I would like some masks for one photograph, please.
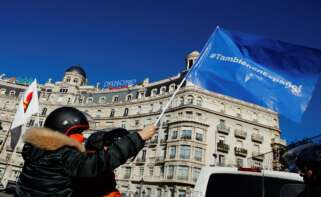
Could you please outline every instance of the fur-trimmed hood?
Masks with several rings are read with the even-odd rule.
[[[85,152],[85,149],[83,145],[77,141],[71,138],[70,138],[63,134],[46,128],[30,128],[30,129],[26,131],[23,137],[24,142],[28,143],[42,150],[49,151],[54,151],[65,146],[69,146],[75,148],[81,152]]]

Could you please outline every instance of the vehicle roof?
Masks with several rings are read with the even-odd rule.
[[[194,191],[206,191],[207,187],[207,183],[209,179],[209,177],[213,174],[240,174],[254,176],[260,176],[271,177],[290,180],[303,182],[302,178],[299,174],[295,173],[276,171],[266,170],[262,170],[261,172],[241,171],[237,169],[239,168],[233,167],[214,167],[207,166],[203,167],[200,173],[199,177],[195,186]]]

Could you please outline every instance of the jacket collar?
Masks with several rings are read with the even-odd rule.
[[[56,150],[65,146],[73,147],[80,151],[81,152],[85,152],[85,150],[84,145],[73,139],[68,137],[65,135],[53,130],[51,130],[47,128],[29,128],[25,133],[23,137],[23,139],[25,143],[29,143],[38,148],[43,150],[52,151]]]

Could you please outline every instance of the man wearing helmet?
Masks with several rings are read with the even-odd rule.
[[[17,182],[15,196],[33,197],[42,196],[73,196],[72,181],[72,177],[95,177],[110,172],[117,167],[126,162],[127,159],[132,157],[138,153],[144,146],[144,142],[152,137],[155,133],[155,126],[151,125],[146,127],[141,131],[129,134],[113,143],[108,149],[97,150],[94,154],[86,155],[84,147],[81,143],[84,139],[81,134],[85,130],[89,128],[88,122],[83,113],[76,109],[71,107],[63,107],[55,110],[47,117],[43,128],[33,128],[27,131],[23,137],[25,144],[22,153],[23,158],[25,162],[21,173]]]

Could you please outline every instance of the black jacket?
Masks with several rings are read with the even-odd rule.
[[[72,180],[73,186],[73,191],[76,196],[80,196],[101,197],[106,195],[113,191],[117,191],[116,186],[115,174],[112,171],[107,174],[102,174],[96,177],[87,178],[81,177],[76,177]],[[103,149],[107,149],[114,143],[124,137],[128,135],[128,131],[122,128],[116,128],[106,131],[98,131],[89,136],[85,143],[85,147],[88,154],[96,154],[94,153]]]
[[[24,136],[25,143],[22,154],[25,161],[22,171],[17,182],[15,196],[31,197],[58,196],[73,196],[71,179],[74,177],[95,177],[101,174],[106,174],[122,164],[129,158],[137,154],[144,146],[144,142],[137,133],[130,134],[110,146],[107,151],[103,149],[91,155],[84,154],[84,147],[77,141],[57,132],[43,128],[34,128],[27,131]]]

